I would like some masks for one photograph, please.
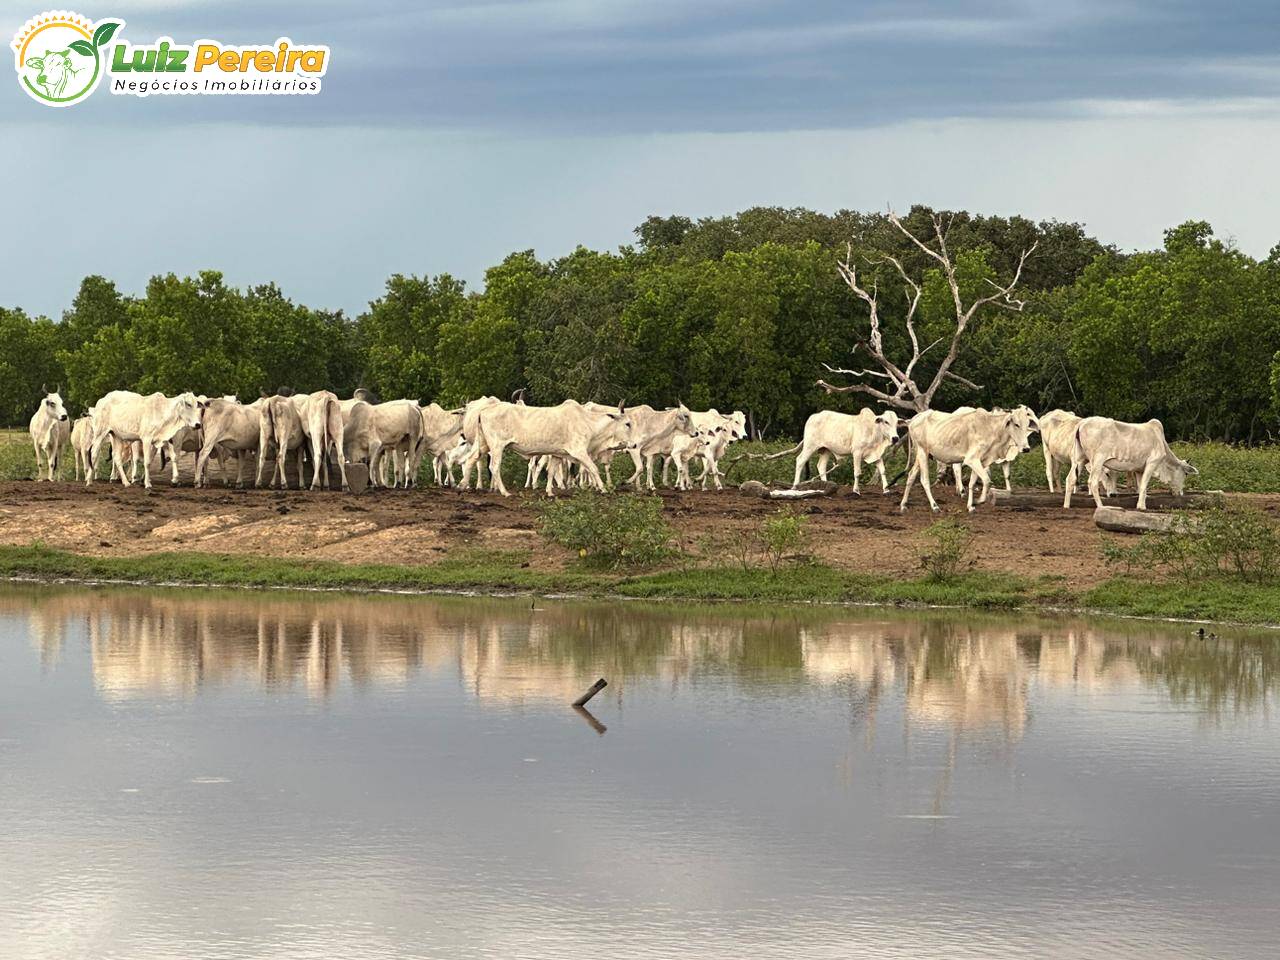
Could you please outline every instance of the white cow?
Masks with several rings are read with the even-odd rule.
[[[830,467],[843,456],[851,456],[853,460],[854,492],[860,494],[860,475],[864,463],[875,463],[884,493],[888,492],[888,483],[884,466],[884,457],[898,439],[899,418],[896,412],[888,411],[878,414],[869,408],[864,408],[856,415],[830,411],[821,411],[810,416],[806,422],[801,445],[773,456],[787,455],[798,450],[792,489],[799,485],[806,467],[813,454],[818,453],[818,473],[822,480],[827,480]]]
[[[718,426],[724,426],[724,430],[715,434],[713,441],[705,446],[700,456],[703,461],[703,469],[699,479],[702,489],[706,490],[709,474],[717,490],[723,490],[722,474],[719,468],[719,462],[730,443],[746,438],[746,415],[741,411],[735,411],[730,414],[722,414],[712,407],[709,411],[691,413],[691,421],[694,428],[704,433]]]
[[[414,483],[417,465],[417,452],[423,432],[422,410],[414,399],[401,399],[370,405],[368,413],[370,483],[374,486],[384,485],[381,469],[385,452],[390,451],[392,455],[393,475],[391,486],[402,484],[406,489]]]
[[[908,434],[911,444],[911,463],[900,508],[905,511],[913,482],[919,477],[931,507],[936,512],[939,508],[933,496],[930,481],[930,458],[946,464],[959,464],[970,468],[971,474],[968,492],[968,510],[974,510],[973,491],[975,480],[981,479],[983,486],[980,502],[986,502],[990,485],[989,466],[1007,455],[1010,448],[1016,446],[1020,452],[1029,449],[1030,428],[1011,413],[999,413],[983,410],[972,410],[961,413],[921,412],[908,422]]]
[[[1175,495],[1182,496],[1187,475],[1198,475],[1198,469],[1177,457],[1166,441],[1162,423],[1155,419],[1142,424],[1127,423],[1103,417],[1088,417],[1081,421],[1075,430],[1071,466],[1064,485],[1064,508],[1069,508],[1076,480],[1081,468],[1087,468],[1089,473],[1089,491],[1098,507],[1103,506],[1099,489],[1104,485],[1106,472],[1140,472],[1137,508],[1145,511],[1147,487],[1153,477],[1167,484]]]
[[[475,470],[477,489],[484,489],[483,466],[485,456],[489,450],[480,427],[480,415],[484,410],[505,402],[492,395],[470,401],[465,405],[462,418],[461,435],[468,445],[468,453],[462,464],[462,477],[459,489],[470,490],[472,469]],[[489,482],[492,487],[494,482],[492,475]]]
[[[646,485],[649,490],[654,490],[654,466],[657,456],[670,457],[672,444],[677,435],[690,435],[694,432],[691,411],[682,404],[674,408],[658,410],[648,405],[640,405],[628,408],[627,412],[632,424],[632,442],[628,449],[635,470],[626,482],[632,485],[639,484],[642,471],[646,474]]]
[[[418,465],[428,456],[432,458],[433,478],[436,485],[452,485],[452,465],[445,469],[447,456],[457,448],[462,428],[463,414],[462,409],[445,410],[436,402],[420,408],[421,428],[420,441],[415,456],[414,474],[418,469]]]
[[[722,424],[710,429],[710,431],[696,430],[693,434],[677,433],[670,439],[670,458],[675,467],[677,489],[684,491],[691,489],[692,485],[689,468],[690,461],[696,457],[705,457],[708,450],[728,428]]]
[[[130,485],[122,463],[127,446],[137,441],[142,449],[144,488],[152,490],[150,461],[160,447],[169,443],[184,428],[193,429],[199,425],[202,411],[195,396],[190,391],[171,398],[159,393],[143,396],[131,391],[111,391],[96,403],[91,448],[93,462],[86,477],[86,486],[92,483],[99,449],[103,440],[110,436],[112,445],[112,453],[122,484]],[[177,485],[176,468],[172,483]]]
[[[1072,461],[1076,430],[1083,419],[1070,411],[1055,409],[1039,417],[1041,442],[1049,491],[1055,493],[1055,483],[1059,461],[1064,462],[1069,466]]]
[[[346,472],[347,459],[344,416],[340,402],[332,391],[322,390],[307,394],[294,395],[290,398],[299,419],[302,432],[308,442],[313,466],[313,475],[310,489],[315,490],[329,486],[328,469],[328,456],[331,451],[336,456],[343,491],[350,490]]]
[[[221,465],[224,453],[231,453],[236,457],[237,467],[236,486],[243,487],[243,467],[245,455],[259,450],[262,430],[262,412],[268,401],[264,397],[244,406],[234,398],[224,397],[210,401],[203,415],[202,430],[203,443],[196,461],[194,486],[205,486],[205,475],[209,458],[216,455]],[[223,470],[222,477],[224,485],[228,485],[228,478]]]
[[[59,390],[47,392],[30,421],[29,430],[35,452],[36,470],[36,479],[53,481],[59,465],[62,450],[70,438],[70,424]],[[41,477],[42,468],[41,460],[43,455],[48,477]]]
[[[443,485],[448,486],[454,485],[453,470],[455,466],[460,467],[465,463],[471,452],[471,445],[458,434],[455,444],[440,459],[440,467],[443,477]]]
[[[92,440],[92,422],[93,408],[90,408],[86,415],[76,419],[73,424],[70,435],[70,441],[75,461],[75,480],[81,480],[82,471],[87,472],[90,459],[89,445]]]
[[[1040,422],[1033,410],[1025,405],[1020,405],[1008,411],[996,406],[991,412],[998,413],[1008,412],[1017,418],[1019,424],[1027,428],[1028,432],[1037,432],[1040,428]],[[1011,492],[1011,465],[1024,450],[1012,444],[1005,455],[995,461],[1003,469],[1005,490]],[[953,471],[957,495],[964,495],[962,464],[955,463],[950,465]],[[970,406],[962,406],[951,412],[951,415],[970,412],[978,408]],[[947,464],[939,462],[937,480],[942,483]]]
[[[306,435],[296,406],[291,397],[276,395],[262,399],[257,456],[258,461],[255,486],[261,487],[263,469],[266,461],[274,448],[275,464],[269,486],[274,488],[278,478],[280,489],[288,489],[286,467],[288,456],[296,450],[299,489],[304,484],[304,455]]]
[[[593,411],[571,399],[553,407],[536,407],[502,402],[483,408],[479,414],[478,441],[487,446],[492,486],[505,496],[510,496],[500,473],[503,454],[509,447],[522,456],[556,455],[576,463],[587,475],[592,486],[601,491],[606,488],[593,457],[602,450],[624,448],[630,440],[631,425],[623,406],[604,412]],[[548,478],[547,493],[553,492]]]

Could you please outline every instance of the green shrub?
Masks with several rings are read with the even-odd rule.
[[[952,519],[944,519],[935,522],[920,533],[925,542],[918,554],[921,566],[930,580],[943,581],[953,578],[961,572],[973,566],[973,560],[971,556],[974,537],[968,525]]]
[[[580,491],[569,497],[546,500],[538,504],[538,531],[547,539],[575,551],[590,565],[612,568],[624,566],[650,566],[671,556],[673,531],[664,518],[661,497],[624,494],[602,494],[592,491]]]
[[[801,550],[807,542],[808,517],[789,505],[781,507],[762,521],[757,531],[757,537],[763,556],[771,571],[776,574],[782,562],[787,555]]]
[[[1177,512],[1169,532],[1144,534],[1133,544],[1122,544],[1112,540],[1103,540],[1103,559],[1110,565],[1123,567],[1130,573],[1146,571],[1170,575],[1189,581],[1224,577],[1259,583],[1275,581],[1280,573],[1280,525],[1261,510],[1246,504],[1220,503],[1203,510]]]

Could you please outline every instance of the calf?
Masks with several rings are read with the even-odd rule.
[[[67,414],[59,391],[45,392],[45,396],[30,421],[29,430],[35,452],[36,470],[36,479],[53,481],[59,465],[62,450],[70,438],[70,427]],[[43,455],[48,476],[41,477],[42,468],[41,460]]]

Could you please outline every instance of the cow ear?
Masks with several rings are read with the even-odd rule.
[[[28,58],[23,65],[29,67],[34,67],[38,69],[44,69],[44,60],[40,57],[34,57],[32,58]]]
[[[625,398],[619,403],[618,410],[620,414],[625,413],[625,402],[626,404]]]

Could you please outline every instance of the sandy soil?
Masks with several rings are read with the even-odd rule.
[[[0,483],[0,544],[21,545],[36,541],[85,554],[119,556],[178,550],[328,559],[342,562],[431,563],[456,549],[522,551],[533,569],[560,569],[571,559],[566,551],[546,543],[536,534],[530,498],[432,488],[343,494],[225,488],[157,487],[155,493],[99,482],[88,488],[74,482],[39,483],[27,481]],[[1046,495],[987,505],[970,516],[952,490],[941,493],[942,515],[966,518],[975,533],[980,569],[1063,576],[1072,585],[1088,584],[1104,574],[1098,551],[1102,533],[1092,524],[1092,503],[1084,496],[1067,512]],[[843,491],[834,497],[803,501],[800,508],[809,513],[812,551],[835,567],[911,576],[918,571],[919,532],[934,519],[922,497],[903,514],[897,510],[897,495]],[[662,492],[667,512],[685,550],[700,552],[748,537],[777,504],[729,490],[722,492]],[[1249,498],[1280,514],[1280,496]],[[1117,501],[1131,506],[1131,497]]]

